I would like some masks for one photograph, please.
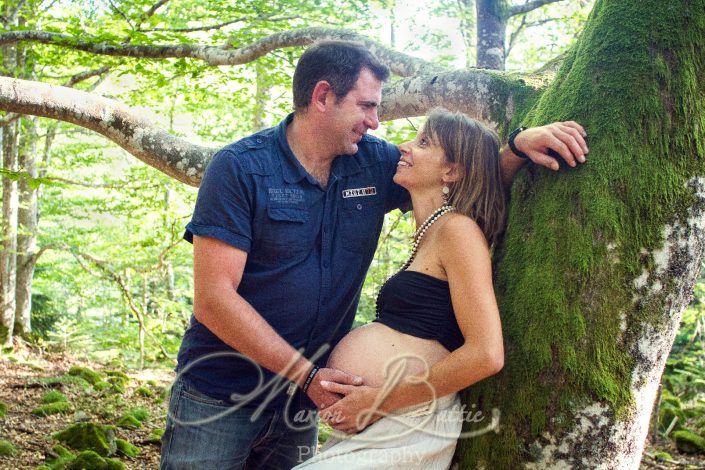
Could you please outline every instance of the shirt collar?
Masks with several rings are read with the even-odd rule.
[[[286,132],[287,127],[292,121],[295,113],[290,113],[285,119],[281,121],[277,129],[278,139],[279,146],[283,156],[281,160],[283,176],[284,180],[288,183],[297,183],[306,178],[307,176],[307,172],[293,153],[287,141]]]

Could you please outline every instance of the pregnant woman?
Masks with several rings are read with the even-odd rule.
[[[460,113],[434,111],[415,140],[399,146],[402,155],[393,181],[409,190],[417,227],[411,256],[401,269],[384,284],[377,299],[377,317],[375,321],[351,331],[337,346],[330,356],[328,366],[363,377],[366,385],[353,387],[322,381],[322,387],[345,397],[322,412],[322,417],[337,429],[351,435],[332,436],[316,456],[295,468],[435,468],[448,468],[464,420],[456,392],[497,372],[502,368],[504,355],[500,320],[492,283],[490,248],[502,230],[505,217],[505,202],[499,166],[499,144],[496,134],[481,124]]]

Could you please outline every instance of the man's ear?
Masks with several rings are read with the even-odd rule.
[[[444,172],[442,176],[443,183],[452,183],[457,182],[460,178],[460,174],[459,167],[458,163],[448,163]]]
[[[332,88],[328,82],[323,80],[317,82],[312,93],[311,104],[318,110],[322,112],[326,110],[327,100],[331,98],[329,95],[333,92]]]

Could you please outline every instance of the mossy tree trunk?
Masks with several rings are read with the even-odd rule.
[[[687,305],[700,270],[705,240],[705,90],[701,77],[705,76],[705,1],[597,0],[586,27],[553,82],[525,117],[518,116],[515,123],[534,124],[571,118],[584,124],[589,136],[590,152],[587,165],[554,173],[531,167],[515,180],[507,235],[497,257],[497,287],[506,341],[505,369],[496,377],[472,387],[467,396],[467,404],[479,404],[487,416],[492,408],[501,412],[499,431],[460,441],[456,457],[462,468],[638,468],[660,377],[680,321],[681,312]]]

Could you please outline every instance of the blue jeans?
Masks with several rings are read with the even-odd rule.
[[[292,410],[300,416],[307,413],[312,419],[307,427],[295,420],[291,427],[292,419],[285,419],[284,410],[267,409],[255,420],[250,419],[257,408],[251,405],[232,411],[234,405],[221,400],[211,398],[190,387],[181,377],[173,383],[165,432],[162,438],[161,470],[192,469],[200,470],[249,469],[265,469],[280,470],[289,469],[313,456],[317,445],[317,417],[306,410]]]

